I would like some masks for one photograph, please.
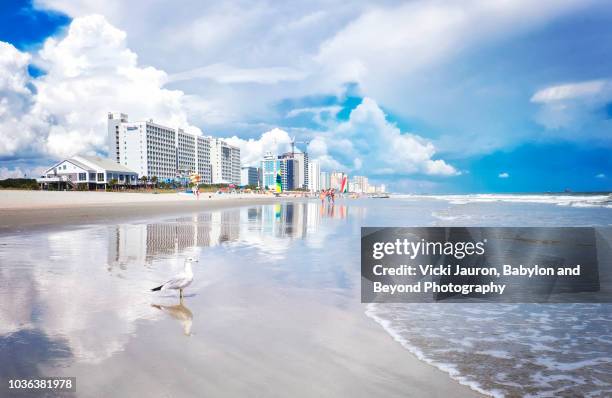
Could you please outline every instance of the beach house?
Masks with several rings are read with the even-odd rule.
[[[138,185],[138,173],[112,160],[95,156],[76,156],[61,161],[48,168],[45,172],[37,181],[42,189],[55,189],[62,190],[79,189],[86,190],[105,189],[109,184],[114,183],[119,187],[134,187]]]

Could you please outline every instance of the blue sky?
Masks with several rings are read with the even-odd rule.
[[[327,169],[343,169],[354,175],[363,174],[395,191],[438,193],[575,191],[612,191],[612,7],[602,1],[539,2],[511,1],[495,7],[485,1],[447,2],[389,2],[375,7],[359,1],[348,7],[341,2],[279,4],[272,9],[256,1],[248,10],[236,3],[195,2],[175,11],[171,3],[157,2],[146,7],[136,1],[128,5],[114,0],[98,5],[85,1],[42,0],[33,5],[29,2],[3,3],[0,15],[0,41],[7,43],[1,55],[11,61],[0,67],[0,96],[9,99],[8,113],[0,114],[0,127],[6,144],[0,146],[0,176],[34,173],[51,161],[74,153],[104,153],[104,119],[107,111],[125,111],[134,119],[152,118],[200,133],[224,136],[241,148],[246,160],[254,163],[264,149],[283,150],[292,135],[311,144],[302,146]],[[142,18],[129,18],[140,9]]]

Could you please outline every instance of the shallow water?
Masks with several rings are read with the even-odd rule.
[[[475,388],[500,395],[556,395],[578,391],[603,395],[611,393],[612,307],[605,305],[558,306],[528,305],[506,306],[445,304],[368,306],[359,304],[359,239],[361,226],[485,225],[573,225],[612,225],[612,210],[602,207],[557,206],[544,203],[453,203],[438,199],[410,198],[395,200],[346,200],[332,208],[320,207],[317,201],[255,206],[194,214],[177,218],[72,227],[0,235],[0,379],[45,376],[76,376],[78,396],[101,396],[156,391],[162,396],[198,395],[246,395],[249,391],[270,392],[271,385],[280,383],[325,386],[327,395],[347,395],[351,387],[335,384],[323,370],[300,375],[299,368],[317,369],[317,360],[334,356],[321,350],[331,338],[317,322],[341,329],[344,315],[365,311],[409,350]],[[194,267],[195,278],[182,305],[174,292],[151,293],[149,289],[182,270],[182,260],[190,255],[200,259]],[[491,339],[473,339],[486,333]],[[306,390],[313,395],[321,395],[319,390]]]

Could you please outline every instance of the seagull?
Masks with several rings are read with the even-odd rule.
[[[176,290],[177,288],[179,291],[181,301],[183,297],[183,289],[190,285],[193,280],[193,272],[191,266],[193,262],[198,262],[198,260],[190,257],[185,260],[184,268],[184,272],[178,274],[161,285],[150,290],[152,291],[156,291],[172,289]]]

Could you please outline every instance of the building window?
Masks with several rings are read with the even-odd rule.
[[[79,181],[83,181],[87,180],[87,173],[79,173]]]
[[[100,181],[104,181],[104,173],[97,173],[97,180]]]

